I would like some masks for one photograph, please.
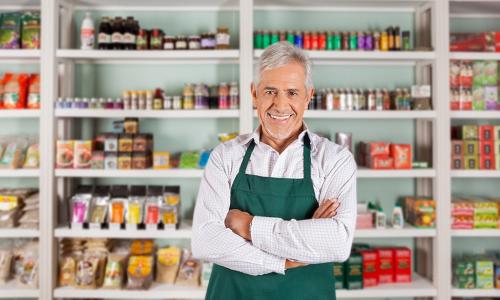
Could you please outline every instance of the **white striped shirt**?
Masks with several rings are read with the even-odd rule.
[[[346,260],[349,257],[355,228],[357,200],[356,195],[356,163],[348,149],[308,131],[306,126],[306,130],[280,154],[270,146],[260,141],[260,127],[251,134],[241,135],[235,139],[219,145],[212,152],[200,185],[194,214],[193,225],[192,250],[195,257],[212,262],[230,269],[253,275],[260,275],[273,272],[285,274],[285,259],[311,264]],[[303,136],[307,132],[311,141],[311,175],[316,198],[320,202],[327,199],[338,199],[340,204],[335,218],[302,220],[283,220],[279,218],[263,217],[254,217],[251,228],[252,241],[248,242],[225,227],[224,221],[229,210],[231,186],[235,179],[250,141],[254,139],[256,144],[245,173],[266,177],[287,178],[303,178]]]

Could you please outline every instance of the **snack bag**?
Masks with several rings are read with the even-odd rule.
[[[40,12],[26,12],[22,17],[22,34],[21,47],[24,49],[40,49],[40,41],[41,37],[40,33],[41,27]]]
[[[27,74],[21,74],[5,73],[3,80],[3,104],[5,109],[20,109],[25,107],[26,102],[29,77]]]
[[[31,74],[29,80],[29,86],[27,100],[27,108],[32,109],[40,109],[41,98],[40,93],[40,78],[39,74]]]
[[[21,29],[21,13],[15,12],[10,13],[4,13],[1,19],[0,28],[0,49],[20,49],[21,45],[20,43]]]
[[[38,144],[34,144],[30,146],[29,147],[27,151],[26,158],[24,163],[23,168],[31,168],[31,169],[35,168],[39,168],[39,146]]]

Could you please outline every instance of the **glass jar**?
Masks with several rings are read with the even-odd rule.
[[[164,35],[162,30],[156,28],[151,30],[150,47],[150,49],[155,50],[161,50],[163,47],[163,37]]]
[[[176,40],[174,36],[165,36],[164,38],[163,49],[166,50],[174,50],[175,48],[175,46]]]
[[[216,42],[216,49],[229,49],[230,45],[230,40],[229,29],[226,27],[220,27],[217,29]]]
[[[197,50],[201,49],[201,40],[200,36],[196,35],[191,35],[193,36],[189,36],[188,41],[188,48],[191,50]]]
[[[188,48],[188,41],[186,37],[184,36],[178,36],[175,43],[175,49],[178,50],[187,50]]]
[[[201,48],[204,49],[215,49],[216,43],[215,38],[215,34],[213,33],[207,33],[203,35],[202,34],[201,44]]]

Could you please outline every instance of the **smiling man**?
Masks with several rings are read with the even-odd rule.
[[[314,92],[311,75],[311,62],[303,51],[286,42],[281,42],[267,48],[261,56],[255,78],[251,88],[254,105],[258,113],[260,125],[253,133],[244,135],[216,147],[212,153],[201,183],[194,214],[192,248],[195,257],[213,262],[214,266],[207,293],[206,299],[228,300],[243,299],[317,299],[335,299],[333,262],[346,260],[350,254],[354,231],[356,214],[356,164],[349,151],[309,131],[303,120],[303,115]]]

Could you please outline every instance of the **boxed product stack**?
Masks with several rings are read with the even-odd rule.
[[[435,200],[423,197],[406,197],[402,203],[404,214],[408,223],[418,228],[435,228],[436,210],[436,204]]]
[[[16,169],[21,168],[30,169],[39,168],[39,146],[35,138],[28,137],[24,138],[20,137],[0,137],[0,169]]]
[[[386,142],[360,142],[358,161],[359,165],[367,167],[371,169],[412,169],[412,147],[408,144],[393,144]]]
[[[123,185],[114,185],[112,186],[80,186],[77,190],[74,196],[69,199],[70,215],[70,223],[72,228],[110,229],[118,230],[125,229],[129,230],[146,229],[144,230],[174,229],[178,228],[180,224],[180,186],[144,186],[134,185],[130,187]]]
[[[337,289],[345,288],[348,289],[361,289],[387,283],[407,283],[412,281],[412,260],[411,262],[412,253],[410,249],[406,247],[382,247],[372,248],[363,244],[354,244],[352,254],[347,261],[343,263],[334,263],[334,272]]]
[[[485,255],[467,255],[457,256],[453,258],[453,279],[455,287],[465,289],[493,289],[495,288],[500,289],[500,253],[496,252],[492,253],[489,253]]]
[[[452,141],[451,147],[452,151],[452,169],[465,169],[472,170],[476,169],[487,170],[500,170],[500,126],[484,125],[464,125],[460,126],[453,126],[451,131]]]
[[[450,33],[450,51],[463,51],[470,52],[468,51],[485,52],[500,52],[500,32],[491,31],[491,32],[464,33]]]
[[[0,228],[13,228],[17,227],[28,228],[38,228],[38,196],[36,189],[2,189],[0,192]]]
[[[499,110],[500,108],[498,89],[498,61],[450,61],[450,106],[451,110],[473,110],[477,111],[492,110]]]
[[[106,240],[63,240],[61,244],[62,250],[59,267],[59,286],[73,286],[79,288],[97,289],[95,288],[117,289],[146,290],[150,288],[154,282],[162,284],[196,287],[200,286],[200,279],[210,277],[211,264],[204,264],[193,258],[189,250],[170,246],[157,248],[152,240],[135,240],[131,242],[125,241],[119,243]],[[202,280],[203,284],[206,284],[206,280]]]

